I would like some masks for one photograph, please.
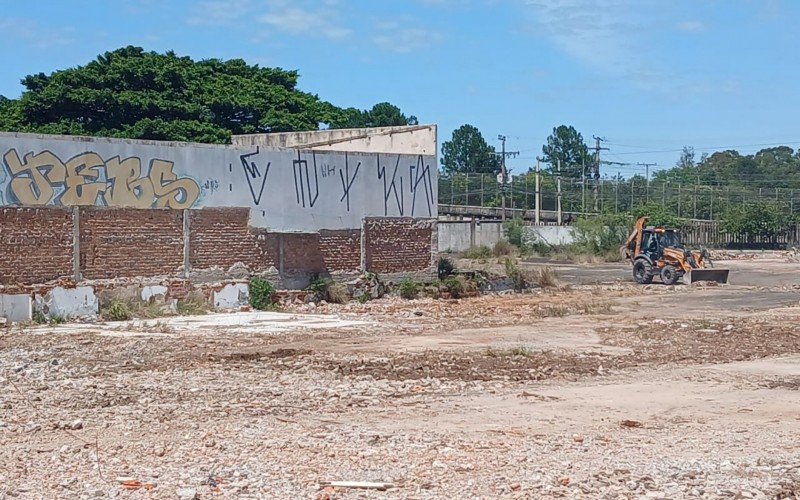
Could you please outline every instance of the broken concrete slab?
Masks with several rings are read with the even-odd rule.
[[[247,283],[232,283],[225,285],[219,292],[214,292],[213,297],[214,308],[218,310],[223,310],[238,309],[249,304],[249,287]]]
[[[48,317],[72,318],[76,317],[95,316],[99,310],[99,302],[92,287],[83,287],[70,288],[56,287],[43,297],[39,295],[36,296],[36,309],[41,311]]]
[[[143,287],[141,291],[141,298],[145,303],[150,303],[151,299],[157,302],[164,302],[168,289],[166,286],[160,285],[149,285]]]
[[[13,323],[31,321],[33,312],[32,299],[29,294],[0,294],[0,317],[5,318],[9,323]]]

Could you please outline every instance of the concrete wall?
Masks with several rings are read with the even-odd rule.
[[[473,246],[486,246],[491,247],[505,237],[501,221],[459,220],[438,220],[438,252],[462,252]],[[537,241],[554,246],[568,245],[574,242],[572,228],[565,226],[524,226],[523,231],[523,241],[531,243]]]
[[[270,148],[284,148],[323,151],[345,151],[371,153],[390,153],[435,156],[437,152],[437,127],[433,125],[387,127],[359,129],[345,129],[248,135],[234,136],[232,142],[235,146],[248,147],[260,146]]]
[[[568,226],[525,226],[523,229],[523,241],[540,242],[553,246],[562,246],[574,243],[575,240],[572,228]]]
[[[212,207],[242,207],[250,209],[249,225],[274,231],[315,232],[321,229],[359,229],[365,217],[398,217],[435,218],[437,214],[437,172],[434,142],[430,149],[430,129],[420,129],[418,142],[426,147],[397,144],[392,134],[380,135],[392,147],[426,152],[410,155],[379,153],[275,150],[257,145],[239,147],[97,138],[0,133],[0,206],[90,206],[182,209]],[[389,149],[375,147],[371,138],[364,149]],[[352,140],[345,146],[351,150],[358,141]],[[400,134],[412,137],[417,131]]]
[[[437,222],[438,230],[438,252],[462,252],[473,246],[486,246],[491,247],[504,237],[502,222],[498,221],[463,220],[441,220]]]

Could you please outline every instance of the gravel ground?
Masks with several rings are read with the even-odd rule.
[[[795,498],[800,492],[800,339],[798,308],[710,313],[702,317],[682,318],[673,310],[656,314],[658,301],[697,301],[711,291],[693,287],[643,289],[613,284],[508,296],[494,295],[456,301],[383,299],[366,304],[315,305],[312,312],[365,323],[337,328],[305,328],[239,333],[218,329],[174,332],[166,318],[155,327],[136,327],[122,335],[118,326],[104,325],[75,331],[63,326],[1,331],[0,337],[0,498],[461,498]],[[323,487],[324,481],[368,481],[392,483],[387,491]],[[728,293],[757,294],[759,290],[727,288]],[[309,306],[292,306],[294,313],[311,312]]]

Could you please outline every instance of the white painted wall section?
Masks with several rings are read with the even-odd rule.
[[[5,318],[9,323],[23,322],[32,320],[32,297],[28,294],[0,294],[0,318]]]
[[[250,225],[278,232],[315,232],[321,229],[358,229],[365,217],[396,217],[437,218],[437,158],[432,154],[409,154],[271,149],[257,145],[240,147],[149,141],[7,133],[0,133],[0,206],[94,206],[179,209],[211,207],[246,207],[251,209]]]

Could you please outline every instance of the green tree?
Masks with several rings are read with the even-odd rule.
[[[542,149],[545,161],[550,164],[550,169],[555,171],[560,160],[561,176],[580,179],[584,175],[591,176],[594,172],[588,150],[581,134],[572,126],[561,125],[553,129],[552,134],[547,138],[547,142]]]
[[[400,108],[387,102],[375,104],[369,111],[364,111],[365,127],[384,127],[393,126],[418,125],[417,119],[414,115],[408,117],[401,112]]]
[[[213,59],[197,61],[168,52],[164,55],[129,46],[102,55],[86,65],[45,74],[30,75],[21,80],[26,90],[18,101],[0,103],[0,126],[8,129],[44,133],[94,135],[146,139],[228,143],[232,134],[317,130],[322,123],[337,128],[354,122],[361,126],[367,113],[374,113],[376,122],[410,120],[389,103],[378,104],[369,112],[339,108],[297,88],[298,72],[278,68],[262,68],[239,59],[226,60]]]
[[[739,205],[731,206],[723,218],[722,228],[725,233],[743,235],[749,239],[758,236],[769,238],[773,237],[786,227],[789,220],[786,214],[773,202],[758,202],[745,205]]]
[[[464,173],[484,173],[495,174],[500,171],[500,163],[493,147],[486,142],[478,129],[466,123],[454,131],[450,141],[445,141],[442,145],[442,167],[447,174]]]
[[[695,167],[695,152],[693,147],[689,146],[684,146],[680,157],[677,163],[676,162],[676,167],[680,169],[687,169]]]
[[[20,128],[20,121],[21,119],[18,101],[9,99],[3,96],[0,96],[0,131],[12,131]]]

